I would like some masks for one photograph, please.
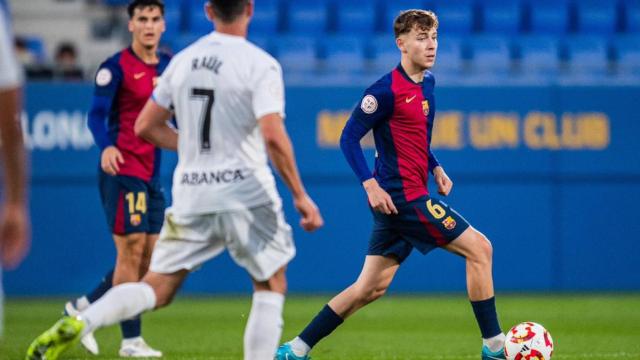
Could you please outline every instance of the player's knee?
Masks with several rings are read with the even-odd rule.
[[[493,248],[491,243],[487,237],[480,232],[476,232],[475,235],[476,236],[474,256],[477,262],[483,264],[490,265],[492,261],[493,252]]]
[[[133,261],[141,263],[143,258],[144,254],[145,239],[144,234],[132,234],[121,237],[123,238],[119,239],[117,248],[119,256],[129,261]]]

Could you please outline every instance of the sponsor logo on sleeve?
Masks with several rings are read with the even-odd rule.
[[[376,111],[378,107],[378,103],[376,98],[372,95],[366,95],[362,100],[361,104],[361,108],[364,113],[368,114],[372,114]]]
[[[96,77],[96,84],[99,86],[104,86],[109,85],[112,79],[112,74],[110,70],[106,68],[102,68],[97,72]]]

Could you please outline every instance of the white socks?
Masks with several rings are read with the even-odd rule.
[[[154,308],[156,303],[156,296],[154,290],[149,284],[142,282],[136,283],[125,283],[112,288],[107,293],[81,313],[79,318],[84,321],[86,325],[81,336],[83,336],[100,328],[121,322]]]
[[[272,360],[276,352],[282,331],[283,324],[282,313],[284,302],[284,295],[276,292],[266,291],[258,291],[253,294],[252,306],[244,334],[244,360]]]
[[[291,349],[296,356],[304,356],[308,354],[311,349],[300,337],[295,338],[289,342]]]
[[[75,304],[77,310],[81,312],[88,308],[90,306],[90,302],[88,300],[86,296],[79,297],[81,298],[76,299]]]
[[[488,347],[492,352],[496,352],[500,350],[500,349],[504,347],[505,337],[506,339],[505,334],[501,333],[489,339],[483,339],[483,345]]]

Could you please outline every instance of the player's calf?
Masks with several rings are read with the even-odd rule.
[[[117,250],[117,260],[113,280],[113,284],[116,285],[128,282],[135,282],[140,280],[141,266],[142,265],[146,239],[146,233],[132,233],[134,234],[120,235],[114,235],[114,240]]]

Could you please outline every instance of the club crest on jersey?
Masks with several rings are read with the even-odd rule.
[[[425,116],[428,116],[429,114],[430,109],[428,100],[424,100],[423,102],[422,100],[422,106],[423,112]]]
[[[371,114],[375,112],[376,111],[378,107],[378,103],[376,99],[373,95],[366,95],[362,100],[361,104],[361,108],[363,112],[367,114]]]
[[[139,214],[131,214],[130,218],[130,222],[132,226],[137,226],[141,224],[141,215]]]
[[[452,230],[456,227],[457,223],[456,222],[453,218],[452,216],[449,216],[442,221],[442,223],[447,230]]]

